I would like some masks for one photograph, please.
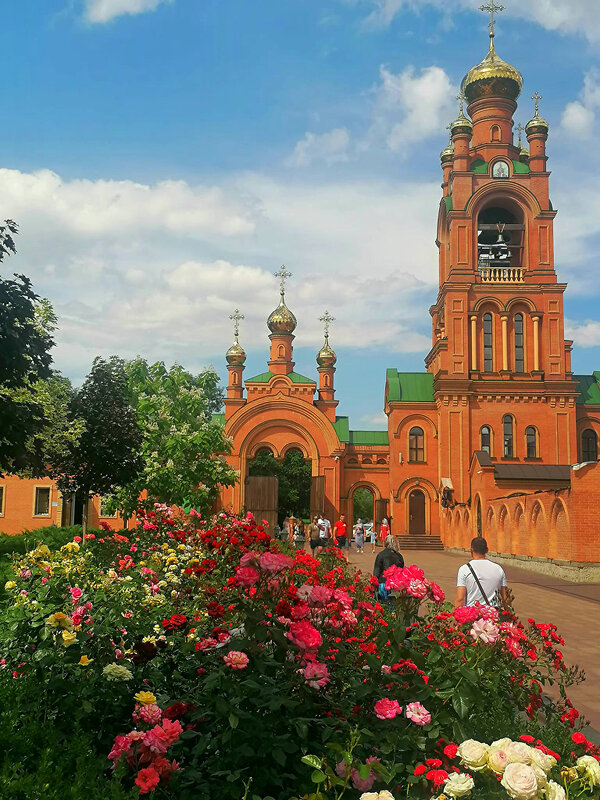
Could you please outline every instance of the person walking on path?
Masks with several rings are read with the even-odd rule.
[[[392,535],[388,534],[384,543],[384,548],[377,556],[374,563],[373,574],[377,579],[379,586],[379,593],[381,598],[387,602],[389,595],[385,587],[385,579],[382,574],[390,567],[394,565],[400,568],[404,568],[404,559],[402,555],[399,551],[399,546],[396,538]]]
[[[368,535],[369,535],[369,540],[371,544],[371,552],[373,555],[376,551],[376,540],[377,536],[375,527],[374,523],[373,523]]]
[[[318,515],[314,515],[313,519],[307,528],[306,534],[310,545],[311,552],[316,556],[316,549],[321,546],[320,529],[318,524]]]
[[[502,601],[506,601],[506,591],[507,585],[505,573],[502,567],[486,558],[488,550],[487,541],[482,537],[476,537],[471,542],[471,561],[459,568],[457,578],[457,586],[454,607],[472,606],[477,602],[484,604],[498,607]]]
[[[364,525],[361,519],[359,518],[356,525],[355,530],[355,543],[357,554],[364,554],[364,548],[365,534]]]
[[[381,524],[380,531],[380,538],[382,545],[385,545],[385,541],[387,537],[390,533],[390,529],[389,524],[387,517],[384,517]]]
[[[339,520],[334,525],[334,542],[342,551],[348,547],[348,525],[345,520],[345,516],[341,513]],[[346,560],[348,560],[348,556],[346,554]]]
[[[331,525],[330,521],[326,517],[324,512],[319,517],[317,524],[318,524],[320,531],[320,553],[331,544]]]

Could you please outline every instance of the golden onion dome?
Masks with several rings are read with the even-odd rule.
[[[530,157],[530,153],[528,149],[524,147],[523,146],[520,150],[520,161],[524,163],[527,163]]]
[[[529,121],[525,127],[525,132],[528,137],[534,134],[539,134],[548,135],[549,129],[549,123],[539,115],[537,111],[533,118]]]
[[[442,164],[448,163],[453,161],[454,157],[454,144],[451,140],[447,145],[440,153],[440,157]]]
[[[473,131],[473,124],[464,114],[462,107],[461,109],[458,118],[452,122],[450,128],[452,137],[456,135],[463,134],[471,135]]]
[[[236,338],[235,343],[227,350],[226,357],[227,363],[231,366],[244,366],[246,359],[246,354]]]
[[[330,368],[334,366],[337,360],[337,356],[329,344],[328,337],[326,337],[323,346],[317,355],[317,364],[323,368]]]
[[[277,308],[272,312],[268,318],[267,323],[268,329],[274,334],[292,334],[297,326],[297,321],[295,316],[286,306],[283,293],[282,292],[280,302]]]
[[[514,67],[500,58],[496,52],[492,37],[489,51],[485,58],[468,72],[462,81],[461,88],[469,104],[477,100],[489,97],[509,98],[516,101],[523,89],[523,78],[520,72]]]

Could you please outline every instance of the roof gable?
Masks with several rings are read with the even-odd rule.
[[[246,380],[246,383],[268,383],[272,378],[279,377],[286,377],[290,379],[292,383],[301,384],[301,383],[312,384],[316,384],[315,380],[306,377],[296,372],[291,372],[284,376],[278,375],[269,371],[253,377]]]
[[[421,373],[409,372],[403,373],[399,372],[395,369],[387,369],[387,394],[386,398],[387,402],[405,402],[409,403],[430,402],[434,402],[434,388],[433,375],[427,372]]]

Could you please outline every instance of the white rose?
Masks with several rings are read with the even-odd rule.
[[[532,765],[540,767],[546,774],[557,764],[557,760],[552,756],[536,748],[532,748],[531,756],[532,760]]]
[[[590,781],[592,785],[596,787],[600,786],[600,763],[594,758],[588,755],[584,755],[577,759],[576,765],[579,772],[584,774]]]
[[[485,766],[487,762],[489,749],[488,745],[471,739],[465,741],[458,747],[457,754],[460,758],[462,763],[470,769],[476,771],[482,770]]]
[[[508,764],[502,778],[501,783],[509,795],[516,800],[537,800],[538,796],[538,784],[536,774],[531,766],[517,762]]]
[[[378,800],[379,796],[377,792],[366,792],[362,794],[361,793],[360,800]]]
[[[394,798],[392,794],[387,790],[382,790],[377,796],[377,800],[394,800]]]
[[[553,781],[549,781],[547,785],[545,794],[546,800],[566,800],[566,793],[564,788],[558,784]]]
[[[490,746],[492,749],[497,748],[503,750],[507,749],[506,748],[512,741],[510,738],[506,737],[505,738],[492,742]]]
[[[535,773],[538,782],[538,786],[540,789],[545,787],[547,783],[547,775],[545,771],[537,764],[533,763],[531,766]]]
[[[463,797],[471,793],[471,792],[474,787],[474,780],[470,775],[453,773],[444,784],[444,794],[457,798]]]
[[[499,747],[491,746],[488,756],[488,768],[498,775],[502,775],[509,762],[508,757],[505,750]]]
[[[506,746],[506,752],[509,762],[515,762],[525,764],[530,764],[532,760],[532,748],[523,742],[513,742]]]

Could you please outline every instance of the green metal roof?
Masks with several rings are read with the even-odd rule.
[[[579,382],[580,393],[577,402],[578,404],[589,405],[600,405],[600,372],[596,371],[591,376],[585,375],[574,375],[574,380]]]
[[[401,373],[394,369],[388,369],[386,374],[387,376],[387,402],[434,402],[434,397],[433,376],[429,373]]]
[[[269,371],[253,377],[246,380],[247,383],[268,383],[276,374]],[[291,372],[286,376],[294,383],[316,383],[314,380],[301,375],[295,372]]]
[[[380,446],[389,444],[388,431],[350,431],[350,444],[359,445],[369,445]]]
[[[471,166],[471,172],[478,174],[486,174],[489,170],[489,162],[486,162],[481,159],[476,159]],[[530,174],[530,169],[528,165],[520,161],[512,160],[513,170],[513,174]]]
[[[350,440],[349,421],[349,417],[336,417],[336,420],[333,426],[338,436],[338,439],[343,443],[348,443]]]
[[[225,414],[223,413],[216,413],[212,414],[212,422],[215,423],[219,424],[222,426],[226,425],[225,424]]]
[[[444,199],[445,204],[446,208],[446,211],[449,212],[453,210],[453,204],[452,197],[450,196],[445,196]]]

